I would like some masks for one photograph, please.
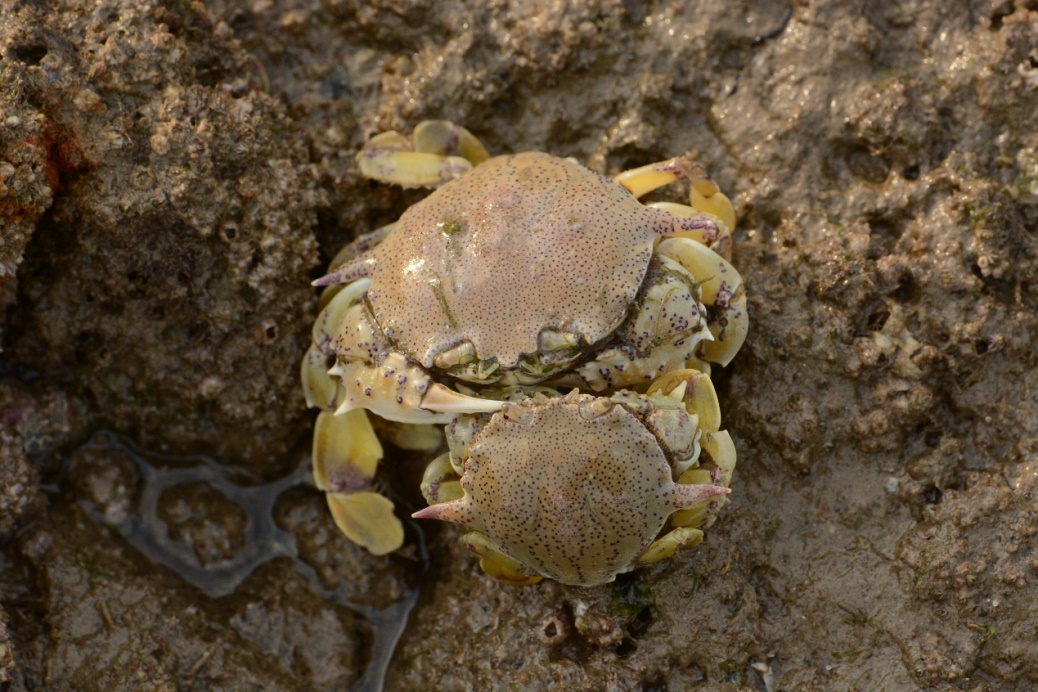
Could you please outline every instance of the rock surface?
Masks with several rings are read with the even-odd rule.
[[[280,1],[275,3],[42,0],[0,5],[0,598],[0,680],[15,688],[76,687],[359,689],[471,689],[713,689],[724,683],[751,689],[1023,689],[1037,685],[1038,355],[1038,4],[1031,0],[880,3],[750,1],[727,3],[542,2]],[[717,380],[723,414],[740,453],[730,502],[700,549],[596,589],[502,586],[481,576],[452,529],[410,530],[407,548],[390,558],[371,558],[338,535],[319,496],[298,474],[309,426],[296,376],[317,303],[308,282],[343,242],[393,219],[422,195],[360,180],[352,156],[372,132],[409,128],[426,117],[466,124],[495,154],[542,149],[609,173],[688,152],[738,206],[734,262],[746,280],[752,323],[745,349]],[[394,453],[385,475],[403,507],[416,503],[421,462]]]

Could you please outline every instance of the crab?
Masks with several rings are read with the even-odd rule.
[[[549,389],[512,394],[497,413],[458,416],[447,428],[449,451],[428,464],[421,488],[430,505],[412,516],[454,522],[475,529],[462,538],[464,545],[479,557],[482,571],[503,581],[527,585],[548,577],[566,585],[590,586],[611,582],[620,573],[664,559],[679,549],[696,545],[704,538],[702,528],[714,522],[728,488],[736,458],[729,434],[716,429],[721,419],[710,377],[691,369],[670,372],[654,382],[646,395],[624,389],[606,398],[573,390],[563,396]]]
[[[734,212],[726,197],[682,157],[605,178],[570,160],[535,152],[491,158],[470,131],[445,121],[420,123],[411,139],[392,131],[375,137],[357,154],[360,171],[368,177],[407,186],[437,187],[433,193],[406,211],[397,222],[361,237],[333,259],[330,272],[314,284],[327,287],[301,374],[308,405],[323,408],[315,427],[314,463],[317,485],[326,489],[335,519],[346,535],[378,555],[400,547],[404,534],[388,500],[371,486],[382,449],[365,410],[400,425],[397,443],[426,450],[438,444],[427,424],[446,424],[454,434],[449,467],[467,493],[453,498],[439,491],[426,495],[435,504],[420,517],[444,518],[474,527],[467,544],[480,555],[485,570],[509,581],[526,582],[544,575],[569,583],[597,583],[688,540],[687,521],[654,543],[670,514],[687,512],[688,491],[667,490],[646,480],[661,468],[643,469],[635,486],[657,499],[642,507],[644,526],[634,527],[620,558],[598,565],[555,566],[524,552],[490,522],[520,499],[501,495],[496,506],[483,491],[489,462],[474,451],[492,448],[515,462],[513,474],[530,473],[532,448],[519,442],[541,433],[505,433],[513,416],[542,422],[530,430],[578,428],[572,417],[594,405],[622,411],[630,438],[607,436],[641,459],[647,429],[660,445],[652,455],[674,465],[667,436],[647,422],[662,411],[676,410],[657,389],[670,373],[695,372],[708,383],[711,363],[727,365],[745,340],[748,322],[741,277],[729,262]],[[601,475],[608,463],[601,455],[572,465],[541,493],[567,495],[580,479]],[[637,197],[678,179],[690,182],[690,205],[639,202]],[[468,469],[455,432],[465,426],[482,426],[469,457],[485,460]],[[725,491],[730,471],[707,479],[696,504]],[[441,481],[449,475],[441,457],[430,466]],[[530,490],[521,483],[499,487],[505,494]],[[735,466],[729,438],[724,459],[710,461]],[[667,482],[688,485],[675,470]],[[650,397],[636,406],[624,397]],[[685,422],[702,434],[724,436]],[[699,412],[683,411],[692,421]]]

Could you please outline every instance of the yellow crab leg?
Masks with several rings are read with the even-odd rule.
[[[622,172],[614,177],[614,181],[629,190],[635,197],[639,198],[651,191],[658,188],[680,180],[691,180],[701,177],[701,170],[685,157],[676,157],[665,161],[650,164]]]
[[[699,527],[705,523],[712,506],[716,508],[713,514],[717,514],[716,510],[727,500],[723,497],[722,498],[702,502],[674,513],[670,519],[670,525],[676,527]],[[691,468],[679,477],[679,483],[695,484],[712,483],[712,476],[710,470],[698,468]]]
[[[680,527],[669,532],[649,545],[634,562],[638,565],[648,565],[658,562],[671,556],[680,549],[694,547],[703,541],[703,532],[699,529]]]
[[[352,242],[346,244],[339,250],[329,263],[326,271],[331,272],[356,257],[372,249],[380,243],[395,229],[397,222],[392,222],[367,233],[360,235]]]
[[[491,157],[483,145],[469,130],[450,121],[442,120],[435,121],[423,121],[416,126],[413,133],[413,147],[415,152],[431,153],[443,156],[451,152],[456,152],[476,166]]]
[[[341,398],[341,394],[338,381],[331,377],[328,373],[328,367],[329,355],[325,353],[315,344],[311,344],[301,362],[300,375],[304,395],[307,407],[315,407],[334,410]]]
[[[327,494],[328,506],[337,526],[349,540],[365,548],[372,554],[378,556],[385,555],[399,549],[403,543],[403,527],[393,512],[393,504],[389,499],[376,492],[369,491],[350,494]]]
[[[531,585],[541,581],[542,577],[538,575],[532,575],[523,569],[522,563],[501,552],[500,548],[488,537],[480,532],[473,531],[464,535],[461,540],[463,545],[471,552],[479,557],[479,565],[484,573],[500,581],[515,585]]]
[[[701,435],[698,441],[700,452],[696,457],[682,464],[674,464],[678,476],[677,484],[690,486],[713,485],[727,488],[730,483],[736,460],[735,448],[728,433],[719,429],[721,422],[720,408],[714,386],[708,375],[693,369],[685,369],[665,373],[650,384],[646,394],[664,396],[682,402],[687,412],[696,419]],[[673,527],[697,527],[712,524],[725,500],[722,496],[708,498],[683,508],[673,514],[670,521]],[[714,463],[708,468],[702,468],[704,461]]]
[[[706,213],[712,214],[723,222],[729,230],[734,230],[736,223],[736,217],[733,206],[730,200],[713,181],[705,178],[696,178],[690,182],[690,203],[693,208]]]
[[[335,415],[326,411],[319,414],[315,426],[312,461],[315,484],[324,491],[334,520],[341,531],[351,540],[376,555],[384,555],[397,549],[403,544],[403,526],[394,514],[392,502],[371,489],[376,467],[383,454],[382,448],[364,411],[357,410],[341,415]]]
[[[695,355],[694,355],[686,361],[686,368],[696,370],[703,373],[708,376],[710,376],[712,371],[711,364],[706,361],[701,359]]]
[[[730,230],[735,228],[736,219],[733,207],[728,197],[721,193],[716,183],[702,176],[702,171],[685,157],[676,157],[665,161],[651,164],[623,172],[615,177],[614,181],[629,190],[634,196],[639,198],[655,189],[680,180],[690,180],[690,204],[693,209],[710,214],[721,220]]]
[[[358,168],[364,177],[398,185],[402,187],[435,187],[460,177],[472,169],[471,163],[464,158],[406,151],[385,151],[366,145],[357,156]]]
[[[339,289],[324,306],[314,323],[311,334],[312,342],[301,363],[301,379],[307,406],[333,410],[341,403],[343,393],[337,381],[329,375],[329,360],[333,361],[332,336],[343,317],[352,304],[363,296],[371,282],[366,279],[355,282],[344,287],[334,287]]]
[[[688,412],[697,415],[700,429],[708,432],[719,430],[721,419],[720,407],[715,389],[708,375],[693,369],[674,370],[661,376],[652,382],[647,391],[649,395],[660,393],[666,396],[672,396],[677,391]]]
[[[458,476],[450,462],[450,457],[449,453],[440,456],[431,461],[424,472],[421,488],[422,494],[430,504],[437,504],[461,499],[464,493]]]
[[[425,423],[400,423],[379,418],[375,423],[377,427],[376,431],[382,439],[388,440],[392,445],[402,449],[413,451],[433,452],[444,443],[444,435],[442,426]],[[381,420],[381,425],[377,424]]]
[[[361,174],[365,177],[406,187],[435,187],[461,176],[490,157],[480,141],[466,129],[447,121],[424,121],[415,128],[413,138],[409,139],[397,132],[385,132],[374,137],[365,144],[358,153],[356,160]],[[451,155],[447,152],[458,152],[461,156]]]
[[[736,450],[729,433],[725,429],[703,434],[701,441],[701,449],[707,453],[717,466],[720,473],[719,481],[727,487],[730,483],[736,462]]]

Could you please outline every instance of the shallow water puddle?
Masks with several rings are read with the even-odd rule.
[[[313,567],[300,558],[295,535],[279,526],[275,520],[275,504],[284,492],[296,486],[313,486],[309,455],[302,455],[300,464],[289,474],[266,484],[242,486],[231,479],[235,471],[205,456],[177,456],[145,452],[111,432],[103,431],[94,435],[83,449],[102,453],[115,451],[132,460],[139,475],[136,512],[106,512],[89,499],[80,499],[79,503],[95,521],[113,528],[130,544],[149,559],[168,568],[210,597],[217,598],[232,594],[260,565],[280,557],[290,557],[313,591],[325,599],[350,609],[370,623],[373,634],[367,667],[350,689],[359,692],[381,689],[392,656],[420,593],[418,587],[408,590],[402,599],[381,610],[345,597],[345,585],[331,590],[323,586]],[[173,489],[199,485],[222,495],[244,518],[240,545],[222,559],[202,561],[190,544],[170,537],[171,526],[163,516],[163,495]],[[419,555],[423,573],[429,564],[424,542],[419,534]]]

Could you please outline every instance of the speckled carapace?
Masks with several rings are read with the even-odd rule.
[[[674,460],[662,448],[658,435],[665,440],[679,434],[676,429],[695,425],[683,410],[672,409],[668,426],[653,433],[633,410],[616,401],[573,392],[567,397],[546,399],[538,396],[518,404],[509,404],[485,423],[467,448],[461,485],[466,495],[454,501],[430,506],[415,516],[456,522],[481,532],[504,554],[518,561],[526,571],[564,583],[588,586],[612,581],[618,573],[631,569],[674,512],[728,493],[723,485],[674,483]],[[641,408],[658,417],[663,411],[644,401]]]
[[[700,231],[710,238],[718,236],[714,218],[706,215],[682,216],[644,205],[626,188],[572,161],[537,152],[491,158],[457,179],[450,181],[407,210],[382,242],[340,268],[326,280],[344,282],[367,276],[372,282],[366,297],[375,326],[413,362],[473,381],[450,367],[470,362],[490,362],[496,375],[525,367],[527,382],[547,379],[602,343],[631,315],[660,237]],[[699,339],[692,339],[681,355],[691,352]],[[532,375],[528,363],[539,361]]]
[[[579,334],[590,345],[611,333],[621,323],[644,277],[655,240],[653,222],[666,222],[661,213],[647,209],[623,188],[577,164],[541,153],[532,152],[491,159],[465,176],[434,191],[425,201],[408,209],[397,224],[407,232],[395,232],[374,250],[369,297],[377,323],[409,355],[428,368],[443,347],[470,340],[481,360],[495,356],[502,367],[514,367],[522,355],[538,351],[538,337],[543,329],[562,329]]]

